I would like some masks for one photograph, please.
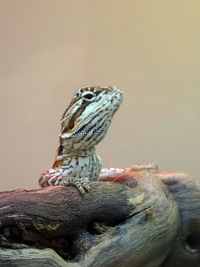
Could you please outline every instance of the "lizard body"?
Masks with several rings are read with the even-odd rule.
[[[90,191],[90,181],[97,181],[101,170],[101,161],[95,150],[95,146],[104,138],[113,118],[114,115],[121,103],[123,98],[123,93],[117,88],[113,86],[108,87],[83,87],[78,90],[73,97],[69,105],[66,109],[61,119],[61,132],[59,138],[59,144],[54,162],[52,168],[41,174],[39,181],[39,185],[42,187],[53,185],[75,185],[81,193],[84,194],[85,190]]]

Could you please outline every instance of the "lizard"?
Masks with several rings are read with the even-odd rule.
[[[64,112],[61,119],[61,132],[59,136],[59,145],[57,149],[55,159],[52,168],[41,174],[39,181],[39,186],[44,187],[54,185],[74,185],[83,195],[86,191],[90,191],[90,182],[98,180],[102,165],[100,157],[97,155],[95,147],[105,136],[115,113],[118,109],[123,99],[123,92],[115,86],[104,87],[94,86],[93,87],[85,86],[77,90],[68,106]]]
[[[115,86],[104,87],[94,86],[92,87],[86,86],[79,88],[72,98],[70,103],[64,112],[61,119],[61,131],[59,137],[59,145],[57,149],[55,159],[52,168],[42,173],[39,179],[39,183],[40,187],[63,185],[67,186],[72,185],[76,187],[83,196],[86,191],[90,191],[90,182],[95,181],[102,180],[107,177],[115,177],[131,169],[137,171],[144,170],[157,169],[156,165],[152,163],[141,165],[134,165],[130,168],[102,168],[101,158],[97,155],[95,147],[105,136],[110,125],[114,115],[122,102],[123,98],[123,92]]]

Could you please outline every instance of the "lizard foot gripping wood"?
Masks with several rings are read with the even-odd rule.
[[[59,137],[59,147],[58,147],[54,163],[52,168],[41,174],[39,181],[39,186],[44,187],[54,185],[74,185],[79,190],[81,194],[85,194],[85,190],[90,191],[90,182],[98,180],[101,169],[101,161],[95,150],[95,146],[104,138],[113,118],[121,103],[123,98],[123,94],[120,89],[113,86],[109,87],[83,87],[78,90],[73,97],[69,105],[66,109],[61,119],[61,133]]]

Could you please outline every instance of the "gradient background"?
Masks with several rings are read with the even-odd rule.
[[[104,166],[123,167],[146,162],[156,162],[163,169],[174,169],[188,172],[193,175],[199,175],[200,133],[200,105],[200,4],[199,0],[158,0],[154,1],[144,0],[100,0],[0,0],[0,103],[1,128],[0,134],[1,156],[1,191],[19,188],[36,188],[39,175],[51,166],[56,150],[60,126],[59,120],[74,91],[82,85],[116,85],[125,92],[124,102],[116,115],[105,139],[98,145],[97,150],[102,158]]]

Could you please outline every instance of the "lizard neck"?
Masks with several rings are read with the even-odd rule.
[[[56,154],[54,162],[52,167],[54,168],[68,165],[69,160],[75,158],[78,160],[78,159],[85,158],[93,156],[97,156],[95,147],[90,147],[86,149],[78,149],[70,148],[67,146],[66,145],[66,139],[65,142],[62,142],[62,139],[60,139],[60,143],[56,152]]]

